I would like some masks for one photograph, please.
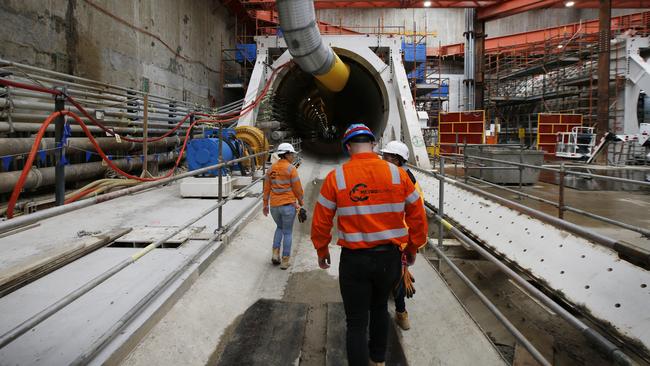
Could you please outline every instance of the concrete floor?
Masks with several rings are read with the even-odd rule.
[[[292,265],[288,271],[283,271],[270,263],[271,236],[275,227],[271,219],[259,214],[234,240],[122,363],[129,366],[154,364],[165,365],[183,364],[188,365],[212,364],[218,359],[219,353],[241,314],[259,298],[281,299],[306,303],[316,310],[312,311],[301,358],[301,365],[323,365],[324,357],[322,329],[317,325],[324,323],[318,308],[328,302],[341,301],[337,282],[339,247],[331,246],[332,265],[326,272],[317,267],[316,254],[309,239],[309,223],[295,225]],[[474,365],[479,360],[486,365],[503,365],[504,361],[487,338],[437,274],[422,257],[413,268],[417,281],[418,294],[406,303],[414,320],[412,329],[400,335],[409,363],[413,365]],[[306,192],[305,199],[309,208],[317,196],[321,181],[333,166],[326,162],[314,163],[306,160],[299,171]]]
[[[88,348],[107,331],[126,313],[169,274],[206,244],[206,240],[191,239],[178,248],[156,249],[135,263],[124,269],[14,341],[0,350],[0,364],[25,365],[67,365]],[[96,232],[120,227],[145,226],[177,226],[197,215],[206,208],[217,203],[212,199],[181,199],[176,184],[121,198],[42,221],[38,227],[0,239],[0,274],[35,261],[68,250],[79,240],[77,233],[83,231]],[[139,250],[134,248],[116,248],[106,247],[97,250],[0,299],[0,332],[4,333]],[[256,201],[253,197],[228,202],[223,210],[225,224]],[[194,227],[207,234],[212,234],[217,225],[216,211],[198,221]],[[214,243],[214,248],[220,247],[221,243]],[[259,186],[253,190],[260,192]]]

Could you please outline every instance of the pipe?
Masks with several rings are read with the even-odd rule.
[[[314,7],[313,0],[278,0],[276,2],[281,28],[290,53],[302,70],[313,75],[329,90],[335,92],[341,91],[347,83],[350,72],[349,66],[343,63],[330,47],[324,44],[317,24]]]
[[[154,249],[161,246],[168,240],[180,232],[203,218],[213,211],[219,208],[228,202],[234,195],[242,191],[241,189],[234,192],[226,199],[221,200],[216,204],[203,211],[197,216],[190,219],[159,240],[147,246],[141,250],[125,259],[49,306],[12,329],[0,337],[0,348],[4,347],[23,334],[36,326],[74,301],[90,291],[123,269],[134,263],[149,253]],[[248,188],[252,183],[244,188]]]
[[[505,327],[515,338],[531,355],[535,359],[542,365],[551,366],[551,364],[507,318],[471,281],[439,248],[434,245],[429,245],[436,253],[466,285],[479,299],[488,309]]]
[[[102,161],[87,163],[73,164],[65,166],[65,182],[71,182],[94,178],[106,172],[110,168],[104,165]],[[44,168],[37,168],[30,171],[25,182],[24,189],[36,189],[40,187],[51,185],[55,183],[55,173],[56,167],[46,167]],[[0,193],[6,193],[11,192],[18,181],[22,171],[13,171],[9,172],[0,173]],[[125,171],[132,171],[141,167],[143,162],[139,159],[118,159],[113,161],[119,168]],[[175,152],[171,154],[166,153],[160,158],[159,163],[164,164],[173,163],[179,154]],[[148,161],[153,161],[156,156],[150,156]]]
[[[457,239],[470,246],[482,256],[493,263],[519,285],[525,289],[532,296],[539,300],[571,325],[579,330],[583,336],[600,350],[606,354],[610,360],[619,365],[638,365],[615,345],[593,329],[574,316],[547,296],[542,292],[495,257],[439,215],[435,213],[435,219],[443,223],[446,229],[450,231]],[[432,240],[428,240],[430,245],[435,245]]]
[[[89,79],[67,74],[23,64],[2,59],[0,59],[0,67],[12,66],[21,69],[33,71],[56,77],[62,78],[61,83],[67,85],[72,85],[73,83],[64,80],[73,80],[79,82],[83,82],[101,87],[117,90],[135,95],[139,95],[143,96],[147,93],[133,89],[121,87]],[[172,99],[160,96],[156,96],[150,95],[151,98],[155,98],[166,101],[191,106],[190,103],[176,101]],[[106,91],[95,87],[97,91],[106,93]],[[81,85],[84,87],[90,87],[88,86]]]
[[[13,131],[18,132],[38,132],[41,126],[37,123],[23,122],[12,122],[11,126],[8,122],[0,122],[0,133],[11,133],[11,127],[13,124]],[[136,127],[111,127],[111,130],[122,135],[123,134],[127,134],[138,135],[143,129]],[[151,134],[163,134],[169,132],[169,129],[150,129],[147,131]],[[83,133],[83,129],[77,125],[70,125],[72,133]],[[99,133],[105,132],[102,129],[96,126],[87,126],[90,132]],[[54,126],[52,125],[47,127],[46,132],[54,132]],[[185,131],[187,127],[180,127],[177,132]],[[41,123],[45,116],[39,116]]]
[[[199,175],[215,169],[219,169],[223,167],[233,165],[248,159],[260,157],[271,152],[265,151],[259,153],[221,163],[180,174],[155,181],[151,181],[118,191],[109,193],[89,199],[75,202],[62,206],[54,207],[8,220],[4,221],[0,221],[0,234],[41,220],[77,210],[110,200],[142,191],[148,189],[166,184],[184,178]]]
[[[33,138],[0,138],[0,157],[11,155],[25,154],[30,151],[35,139]],[[138,143],[125,141],[119,142],[114,138],[110,137],[98,137],[96,140],[103,151],[131,151],[141,147],[142,144]],[[88,150],[94,150],[92,143],[85,137],[73,137],[67,139],[66,148]],[[167,147],[176,146],[182,143],[181,139],[177,136],[167,137],[161,140],[149,143],[149,147]],[[43,138],[38,150],[46,150],[55,148],[54,138]]]

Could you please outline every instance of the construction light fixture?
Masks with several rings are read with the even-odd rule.
[[[573,7],[575,5],[575,1],[566,1],[565,4],[566,7]]]
[[[424,1],[423,6],[426,7],[430,7],[432,4],[432,2],[430,1]]]

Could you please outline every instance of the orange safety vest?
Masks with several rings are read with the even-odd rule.
[[[281,159],[271,166],[264,178],[264,182],[263,199],[264,207],[268,207],[270,200],[270,206],[273,207],[289,204],[293,204],[297,201],[302,202],[303,196],[303,191],[296,167],[285,159]]]
[[[350,161],[338,167],[328,174],[322,186],[318,200],[315,206],[311,231],[311,238],[320,258],[328,254],[328,245],[332,238],[333,217],[338,213],[338,245],[352,249],[371,248],[378,245],[407,243],[406,250],[413,253],[426,242],[428,229],[426,216],[420,195],[406,172],[396,166],[381,159],[374,153],[360,153],[352,156]]]

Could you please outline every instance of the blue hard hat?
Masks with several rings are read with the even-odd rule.
[[[342,142],[344,145],[353,137],[361,135],[366,135],[371,137],[374,142],[375,137],[371,130],[363,123],[357,123],[355,124],[351,124],[347,129],[343,136]]]

